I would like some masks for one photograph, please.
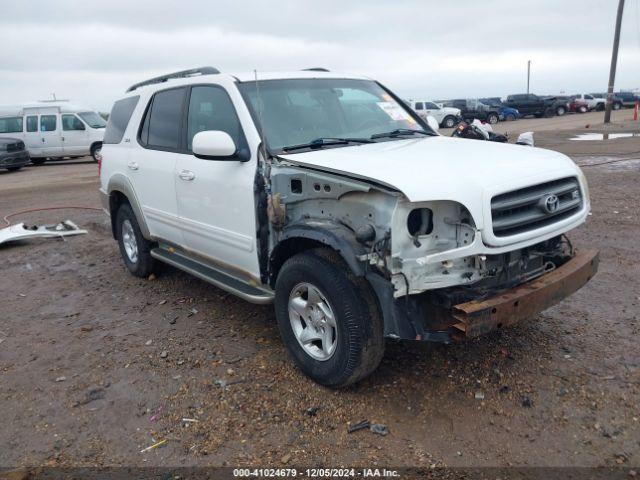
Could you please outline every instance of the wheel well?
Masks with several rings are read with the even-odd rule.
[[[119,191],[112,191],[109,195],[109,211],[111,219],[111,225],[113,237],[116,238],[116,215],[119,208],[122,204],[130,204],[129,200],[126,195]]]
[[[102,146],[103,142],[99,141],[95,141],[97,142],[93,142],[90,147],[90,152],[93,152],[94,149],[98,147]]]
[[[269,266],[269,284],[274,288],[279,271],[284,263],[290,258],[297,254],[310,250],[322,248],[334,251],[331,247],[317,240],[306,238],[293,237],[285,240],[279,243],[273,251],[270,257]]]

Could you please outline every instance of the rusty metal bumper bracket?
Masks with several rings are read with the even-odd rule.
[[[561,266],[531,281],[481,301],[472,301],[456,305],[452,309],[451,314],[457,322],[454,326],[457,330],[463,332],[466,337],[473,338],[484,334],[492,330],[513,324],[533,317],[538,313],[558,303],[585,285],[597,272],[599,260],[599,252],[595,250],[578,250],[573,258]]]

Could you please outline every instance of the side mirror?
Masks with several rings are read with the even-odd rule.
[[[437,121],[433,116],[429,115],[426,117],[427,123],[431,129],[435,131],[437,133],[439,130],[439,125]]]
[[[211,130],[209,131],[202,131],[195,134],[192,141],[192,150],[195,157],[204,159],[213,160],[221,160],[228,159],[236,154],[237,150],[235,143],[229,134],[223,131]]]

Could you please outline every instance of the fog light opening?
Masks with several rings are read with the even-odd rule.
[[[433,218],[432,210],[428,208],[420,208],[418,209],[413,209],[409,214],[407,218],[407,227],[409,234],[413,237],[417,237],[429,234],[433,231]]]

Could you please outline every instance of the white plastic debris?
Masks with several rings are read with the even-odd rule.
[[[523,145],[532,146],[533,148],[534,144],[533,132],[522,132],[518,137],[516,144]]]
[[[67,220],[54,225],[32,226],[28,226],[23,223],[15,224],[0,230],[0,245],[6,242],[33,238],[52,238],[84,234],[88,231],[79,228],[76,224],[69,220]]]

